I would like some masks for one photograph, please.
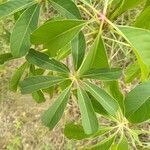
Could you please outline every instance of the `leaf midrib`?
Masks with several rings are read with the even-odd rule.
[[[85,22],[79,25],[77,25],[67,30],[66,31],[59,34],[49,40],[49,43],[62,36],[65,34],[68,34],[66,33],[70,32],[75,29],[79,27],[85,25],[83,24],[87,24]],[[81,19],[80,21],[82,21]]]
[[[19,11],[20,10],[21,10],[27,6],[31,4],[33,3],[33,5],[36,4],[36,2],[32,1],[24,5],[18,9],[16,9],[10,13],[8,15],[10,15],[14,13]],[[11,1],[7,1],[3,3],[0,5],[4,5],[4,4],[9,2]],[[5,16],[0,17],[0,19],[6,16],[7,16],[7,15],[3,15]],[[31,5],[31,6],[32,6],[32,5]]]
[[[54,79],[51,81],[45,81],[41,83],[41,81],[39,84],[39,82],[36,84],[34,84],[30,85],[32,84],[25,86],[21,85],[22,87],[22,89],[30,88],[34,87],[38,85],[41,85],[47,83],[48,85],[48,82],[51,83],[55,84],[53,83],[57,82],[59,82],[57,83],[62,82],[66,80],[67,79],[62,79],[54,80]],[[61,81],[61,80],[62,80],[63,81]]]
[[[54,4],[60,7],[64,10],[66,11],[71,15],[78,19],[81,19],[75,16],[75,15],[68,11],[68,10],[57,3],[51,0],[48,0],[52,2],[50,3],[56,3]]]
[[[130,117],[137,111],[138,111],[139,108],[143,106],[142,105],[144,105],[144,102],[145,104],[148,99],[149,101],[150,96],[147,96],[146,101],[142,101],[141,105],[139,105],[140,106],[136,108],[138,109],[134,109],[132,112],[131,110],[129,114],[128,112],[129,117]]]
[[[119,71],[113,71],[111,72],[105,72],[99,73],[101,72],[97,73],[88,73],[82,76],[86,77],[91,76],[106,75],[112,75],[112,73],[115,73]],[[114,77],[114,74],[113,75]]]
[[[83,97],[81,89],[79,87],[79,91],[81,96],[83,100],[83,101],[86,111],[87,117],[88,115],[87,119],[90,124],[89,123],[90,126],[91,131],[92,129],[92,127],[91,122],[89,118],[89,114],[87,110],[87,107],[86,106],[84,97]]]

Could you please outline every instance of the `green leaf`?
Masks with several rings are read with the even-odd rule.
[[[24,9],[19,11],[15,13],[14,14],[14,20],[17,21],[19,19],[21,15],[26,9]]]
[[[83,78],[94,79],[107,81],[116,80],[120,78],[122,74],[121,69],[117,68],[115,68],[109,69],[106,68],[102,69],[90,69],[89,71],[85,72],[83,76],[80,76]]]
[[[54,8],[57,9],[58,12],[65,17],[69,19],[82,19],[82,18],[79,11],[77,6],[70,0],[50,0],[51,3]],[[84,56],[85,50],[86,45],[84,35],[81,31],[73,40],[72,43],[72,50],[74,65],[76,71],[80,66],[82,62]]]
[[[109,150],[114,141],[115,137],[114,135],[110,137],[97,144],[96,145],[91,147],[92,148],[87,148],[87,150]]]
[[[32,5],[36,3],[36,1],[30,0],[21,0],[23,1],[19,0],[10,0],[1,4],[0,5],[0,19],[4,17],[9,15],[14,14],[14,13],[19,11]]]
[[[79,73],[80,77],[82,75],[90,69],[93,68],[106,68],[110,65],[108,65],[107,57],[105,49],[103,42],[103,41],[100,34],[98,34],[98,35],[90,49],[87,55],[84,59],[79,69]]]
[[[85,89],[92,95],[93,95],[93,96],[104,108],[110,115],[115,115],[118,109],[118,104],[116,100],[114,99],[107,93],[102,89],[99,87],[89,82],[84,82]]]
[[[28,63],[27,62],[25,63],[18,68],[15,72],[10,81],[9,86],[10,90],[13,91],[17,91],[17,88],[20,80],[22,76],[25,71],[25,70],[28,66]]]
[[[13,57],[11,53],[6,53],[4,54],[0,54],[0,65],[5,63],[5,62],[10,60],[14,58]]]
[[[115,11],[114,9],[111,15],[111,19],[115,19],[119,16],[126,11],[135,7],[144,1],[142,0],[124,0],[120,1],[120,2],[115,9]]]
[[[114,81],[108,81],[105,85],[108,91],[115,100],[117,100],[117,102],[118,102],[121,109],[124,114],[124,97],[121,91],[121,89],[119,83],[120,82]]]
[[[64,73],[69,73],[69,69],[62,63],[52,58],[49,58],[49,56],[43,53],[36,51],[32,49],[31,49],[27,55],[26,58],[28,62],[41,68],[50,70]]]
[[[43,124],[51,129],[53,129],[57,123],[58,123],[62,116],[68,101],[70,93],[70,88],[72,87],[69,87],[65,89],[60,95],[57,99],[47,111],[43,114],[42,119]]]
[[[117,150],[129,150],[127,138],[126,138],[124,134],[121,139],[120,143],[118,143],[117,148]]]
[[[108,115],[107,111],[106,111],[100,103],[89,93],[88,94],[88,95],[90,99],[95,112],[99,114],[106,115]]]
[[[61,77],[47,76],[32,76],[34,77],[29,77],[22,81],[20,83],[21,90],[22,94],[26,94],[31,93],[37,91],[41,89],[44,89],[55,85],[59,83],[64,81],[66,79]]]
[[[83,127],[86,134],[90,134],[95,133],[98,129],[99,127],[97,118],[95,113],[91,102],[87,94],[82,88],[78,87],[77,91],[78,99],[79,106],[81,114],[82,122]]]
[[[45,97],[44,96],[44,95],[40,89],[39,91],[35,92],[32,93],[32,96],[37,103],[42,103],[46,101]]]
[[[137,18],[134,25],[137,27],[142,28],[149,29],[150,31],[150,18],[149,20],[150,14],[150,6],[148,7],[146,7],[140,14]]]
[[[46,101],[45,97],[44,96],[44,95],[41,90],[37,91],[32,93],[32,97],[37,103],[41,103]],[[30,65],[30,70],[29,75],[30,77],[38,75],[42,75],[44,72],[44,70],[40,69],[41,70],[35,69],[35,66],[34,65]]]
[[[94,134],[90,134],[90,135],[85,133],[83,128],[80,124],[68,123],[65,125],[64,133],[65,135],[68,139],[79,140],[83,140],[83,139],[95,137],[105,134],[105,133],[110,131],[110,128],[109,127],[105,127],[101,128]]]
[[[54,55],[55,55],[59,49],[63,48],[66,45],[76,36],[86,23],[82,20],[55,20],[53,21],[49,21],[40,27],[32,33],[31,38],[32,43],[37,45],[42,44],[47,48],[49,49],[53,56]]]
[[[76,19],[81,19],[81,16],[79,11],[76,5],[70,0],[62,0],[64,1],[60,0],[49,0],[52,5],[59,13],[67,18]]]
[[[139,123],[147,120],[150,119],[150,81],[146,81],[148,82],[145,82],[135,87],[132,91],[127,94],[125,101],[125,115],[128,120],[132,123]]]
[[[67,138],[70,139],[80,140],[85,139],[90,137],[90,135],[87,135],[84,131],[83,127],[81,125],[72,123],[69,123],[65,125],[64,133]]]
[[[150,50],[149,52],[150,46],[150,31],[148,30],[137,28],[126,26],[119,26],[119,28],[123,34],[124,37],[128,42],[131,46],[137,58],[139,64],[141,68],[142,74],[142,80],[145,80],[147,77],[149,73],[150,61]]]
[[[83,60],[85,52],[86,47],[86,43],[84,35],[81,31],[75,38],[72,42],[72,53],[74,65],[75,70],[78,70]]]
[[[150,0],[147,0],[145,5],[144,8],[146,8],[150,6]]]
[[[75,3],[70,0],[50,0],[50,1],[52,5],[60,14],[69,19],[82,19],[82,18],[79,11],[77,5],[76,7]],[[82,61],[84,56],[85,50],[86,45],[84,35],[81,31],[73,40],[72,43],[72,48],[73,60],[75,65],[74,65],[76,70],[78,69]]]
[[[69,54],[70,56],[71,50],[71,44],[70,43],[66,45],[66,46],[59,50],[56,56],[57,61],[58,60],[62,60],[65,59]]]
[[[62,90],[66,89],[72,82],[70,79],[68,79],[64,81],[59,84],[59,85],[61,89]]]
[[[11,52],[14,57],[21,57],[25,55],[28,51],[29,50],[31,45],[30,40],[30,35],[37,27],[38,22],[39,14],[40,7],[39,4],[35,4],[23,12],[19,19],[17,21],[11,35],[10,45],[11,49]]]
[[[134,80],[141,75],[139,74],[141,73],[139,64],[136,62],[135,62],[131,64],[125,69],[125,74],[124,72],[125,76],[125,82],[128,83],[132,82]]]

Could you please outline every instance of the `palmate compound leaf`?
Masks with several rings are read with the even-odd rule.
[[[32,64],[44,69],[55,71],[65,73],[69,73],[69,70],[67,66],[62,63],[58,61],[53,58],[49,58],[49,56],[45,54],[32,49],[30,49],[30,50],[26,57],[27,61]]]
[[[34,0],[9,0],[1,4],[0,5],[0,19],[4,17],[9,15],[14,14],[14,13],[26,8],[36,3],[38,3]]]
[[[37,91],[41,89],[45,89],[55,85],[66,80],[67,79],[62,77],[48,76],[32,76],[34,77],[29,77],[24,80],[20,82],[20,86],[22,94],[27,94]]]
[[[135,53],[136,56],[141,69],[142,75],[142,80],[145,80],[147,77],[149,73],[150,69],[150,53],[149,48],[150,50],[150,31],[148,30],[143,29],[139,28],[132,27],[126,26],[118,26],[120,30],[123,34],[124,38],[128,41],[132,48],[134,53]]]
[[[82,122],[83,127],[86,134],[90,134],[94,133],[98,130],[99,126],[97,118],[95,113],[91,102],[90,99],[85,91],[80,87],[77,88],[78,101],[81,114]]]
[[[102,89],[96,85],[89,82],[85,82],[83,83],[86,90],[97,100],[110,115],[115,115],[118,109],[118,105],[117,101],[113,98],[106,92]]]
[[[40,6],[39,4],[36,4],[30,7],[22,13],[22,14],[17,21],[11,35],[10,42],[10,46],[12,55],[15,57],[21,57],[25,55],[28,51],[29,50],[31,45],[30,40],[30,34],[37,28],[38,20],[39,16]]]
[[[50,108],[46,111],[44,113],[42,117],[42,121],[44,125],[48,127],[49,129],[53,129],[57,123],[58,123],[62,116],[68,101],[70,94],[70,92],[71,86],[70,86],[66,88],[55,101]]]
[[[128,93],[125,99],[125,115],[128,120],[132,123],[138,123],[143,122],[149,119],[150,119],[150,81],[146,81],[148,82],[144,82],[135,87],[132,91]]]
[[[121,69],[117,68],[113,68],[109,69],[110,68],[105,68],[103,69],[91,69],[88,71],[83,74],[85,75],[80,76],[83,78],[94,79],[106,81],[116,80],[120,78],[122,74]]]
[[[78,71],[79,76],[81,76],[85,74],[88,70],[92,69],[107,68],[109,69],[110,67],[108,61],[105,45],[103,40],[101,36],[102,36],[101,33],[99,33],[96,38],[89,51],[85,57]],[[105,86],[107,89],[111,94],[119,103],[122,109],[123,109],[123,96],[119,89],[119,85],[117,81],[107,81],[106,83],[105,81]]]
[[[81,29],[85,26],[86,22],[82,20],[73,20],[67,19],[69,20],[55,20],[46,22],[46,23],[33,32],[31,36],[31,43],[36,45],[43,44],[46,48],[50,49],[49,50],[52,54],[56,54],[58,51],[58,50],[62,48],[70,42],[72,41],[75,36],[79,33]]]

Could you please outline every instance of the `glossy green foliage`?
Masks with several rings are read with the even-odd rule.
[[[137,6],[143,2],[143,0],[120,0],[120,1],[117,5],[111,16],[111,18],[115,19],[114,18],[116,19],[119,15],[120,15],[126,11],[130,9],[132,9]]]
[[[134,123],[138,123],[148,120],[150,117],[150,82],[148,81],[149,82],[145,82],[139,85],[129,93],[128,94],[126,97],[125,102],[125,115],[128,119],[130,122]]]
[[[141,74],[140,68],[137,62],[135,62],[133,63],[126,68],[125,73],[125,79],[126,83],[130,83],[131,82],[138,77],[140,77],[140,72]]]
[[[94,98],[95,96],[95,98],[104,108],[109,114],[110,112],[110,115],[115,115],[117,111],[118,107],[117,101],[110,96],[109,94],[99,87],[94,84],[88,82],[84,82],[85,88],[87,91],[91,93],[91,96],[92,94]]]
[[[6,54],[1,54],[0,57],[0,64],[3,64],[8,61],[12,59],[13,59],[13,57],[11,53],[4,53]]]
[[[136,20],[134,25],[137,27],[142,28],[144,28],[150,30],[150,18],[149,20],[150,14],[150,6],[149,6],[145,8],[139,15]]]
[[[110,137],[107,139],[106,139],[92,147],[91,148],[87,148],[87,150],[106,150],[110,149],[110,148],[114,141],[115,137],[116,136],[112,136]]]
[[[81,31],[75,38],[72,42],[72,53],[74,65],[75,70],[78,70],[80,66],[82,63],[84,56],[86,47],[86,43],[84,35]]]
[[[33,32],[31,36],[31,40],[32,44],[36,44],[37,45],[42,44],[47,48],[48,48],[51,54],[54,55],[56,54],[56,52],[67,44],[74,38],[76,34],[78,34],[81,29],[82,29],[85,24],[85,21],[79,20],[62,20],[60,21],[50,21],[46,23],[40,27],[35,31]]]
[[[115,68],[111,68],[113,69],[92,69],[88,71],[82,76],[83,78],[94,79],[107,81],[116,80],[120,78],[121,76],[121,69]]]
[[[86,134],[84,131],[83,127],[81,125],[70,123],[69,123],[65,125],[64,133],[67,138],[71,139],[80,140],[85,139],[90,137],[90,135]]]
[[[15,91],[17,91],[17,88],[20,80],[22,76],[25,71],[25,70],[28,66],[28,63],[25,63],[19,67],[16,71],[12,77],[12,79],[10,81],[10,87],[9,85],[10,89],[10,90]]]
[[[77,94],[78,92],[78,101],[81,114],[82,122],[83,127],[86,134],[90,134],[95,133],[98,129],[98,121],[91,102],[90,99],[87,94],[82,88],[78,87]]]
[[[104,128],[104,127],[99,128],[99,130],[94,134],[86,134],[83,127],[79,124],[69,123],[68,122],[65,126],[64,133],[65,135],[68,139],[81,140],[93,137],[97,137],[104,134],[108,133],[111,129],[108,127]]]
[[[70,87],[69,87],[63,91],[57,99],[47,111],[45,112],[44,113],[42,117],[42,122],[43,122],[45,126],[49,127],[49,129],[53,129],[55,125],[56,125],[61,118],[65,109],[65,108],[67,104],[68,98],[69,100]]]
[[[52,58],[49,58],[49,56],[43,53],[36,51],[32,49],[31,49],[26,57],[27,61],[32,64],[37,66],[43,69],[47,69],[50,70],[64,73],[68,73],[69,71],[67,67],[62,63]]]
[[[39,104],[45,102],[47,97],[56,98],[45,112],[43,112],[42,119],[43,124],[52,130],[61,119],[67,106],[67,111],[65,112],[64,133],[67,138],[71,140],[82,140],[87,139],[92,141],[76,149],[107,150],[127,150],[133,147],[143,148],[147,143],[143,144],[138,137],[148,132],[141,130],[139,133],[132,128],[132,124],[147,122],[150,118],[150,45],[149,16],[149,8],[150,4],[149,0],[107,0],[103,1],[85,0],[26,0],[22,1],[16,0],[10,0],[0,5],[0,19],[10,15],[10,19],[14,19],[14,26],[11,30],[3,28],[6,33],[2,33],[4,39],[10,46],[10,50],[0,54],[0,64],[4,64],[5,62],[19,58],[24,62],[15,72],[10,82],[10,90],[17,91],[19,85],[22,94],[31,94],[33,99]],[[141,9],[132,22],[126,23],[131,26],[125,26],[126,20],[130,22],[130,10],[140,5],[141,3]],[[74,106],[79,108],[78,112],[79,116],[73,118],[73,123],[65,123],[72,121],[67,115]],[[124,12],[126,14],[121,16]],[[11,18],[11,15],[15,15]]]
[[[45,97],[44,96],[44,95],[40,89],[39,91],[35,92],[32,93],[32,96],[37,103],[42,103],[46,101]]]
[[[64,1],[60,0],[49,0],[53,7],[60,13],[67,18],[76,19],[81,19],[81,16],[79,11],[77,7],[74,2],[71,1],[73,0],[62,0]]]
[[[55,85],[59,83],[64,81],[66,79],[61,77],[45,76],[34,76],[32,77],[26,78],[26,79],[20,82],[20,85],[22,94],[26,94],[31,93],[35,91],[39,91],[38,90],[47,88]]]
[[[0,19],[3,17],[13,14],[16,12],[17,12],[30,6],[36,3],[36,1],[30,0],[22,0],[24,1],[16,0],[10,0],[1,4],[0,5]]]
[[[142,78],[143,80],[146,79],[149,73],[150,69],[149,70],[150,64],[150,55],[149,51],[150,45],[150,31],[148,30],[137,28],[125,26],[121,26],[123,27],[120,27],[121,32],[123,33],[127,41],[128,41],[132,48],[136,56],[140,66],[142,73]]]
[[[120,142],[117,144],[117,150],[129,150],[129,147],[127,139],[124,134],[121,138]]]
[[[104,49],[103,40],[102,42],[101,35],[98,34],[97,37],[94,42],[89,52],[84,59],[82,65],[81,63],[81,67],[79,69],[79,74],[82,75],[90,69],[93,68],[104,68],[106,67],[107,69],[108,65],[106,53]]]
[[[11,35],[10,44],[11,52],[14,57],[19,57],[23,56],[27,53],[30,48],[31,44],[30,39],[30,35],[37,27],[38,22],[39,14],[40,7],[39,4],[35,4],[24,11],[17,21]]]

